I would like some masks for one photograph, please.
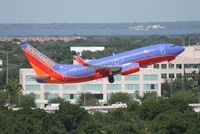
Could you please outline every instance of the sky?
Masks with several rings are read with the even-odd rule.
[[[128,23],[137,22],[154,22],[177,21],[200,21],[200,0],[0,0],[0,23],[117,23],[130,22]]]

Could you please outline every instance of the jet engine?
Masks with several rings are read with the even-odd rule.
[[[121,73],[123,75],[128,75],[132,73],[134,73],[140,71],[140,68],[138,63],[130,63],[128,64],[124,64],[126,65],[122,66],[122,70]]]

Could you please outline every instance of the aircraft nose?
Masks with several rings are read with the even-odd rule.
[[[179,46],[177,50],[177,54],[183,53],[182,52],[186,49],[184,48],[185,47]]]

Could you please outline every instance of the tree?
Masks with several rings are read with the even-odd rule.
[[[85,122],[90,120],[91,118],[91,117],[84,109],[77,105],[71,104],[68,102],[66,102],[64,103],[59,106],[59,110],[55,111],[55,117],[59,119],[60,120],[63,125],[64,123],[64,127],[67,132],[72,133],[76,131],[76,129],[81,125],[79,124],[84,124]]]
[[[128,103],[132,101],[133,100],[131,96],[127,93],[115,93],[111,94],[110,100],[109,98],[108,100],[109,104],[113,104],[117,102]]]
[[[65,102],[66,101],[62,98],[58,97],[59,98],[55,98],[48,100],[48,103],[60,103],[61,104]]]

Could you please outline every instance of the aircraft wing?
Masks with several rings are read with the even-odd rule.
[[[102,66],[89,64],[84,61],[81,57],[77,55],[78,56],[74,56],[75,60],[80,64],[86,67],[96,70],[98,72],[104,71],[108,71],[112,73],[113,72],[120,72],[122,68],[123,67],[117,66]]]
[[[116,72],[121,71],[122,68],[119,66],[104,66],[92,65],[88,64],[86,67],[93,69],[97,71],[102,70],[108,70],[110,72]]]

